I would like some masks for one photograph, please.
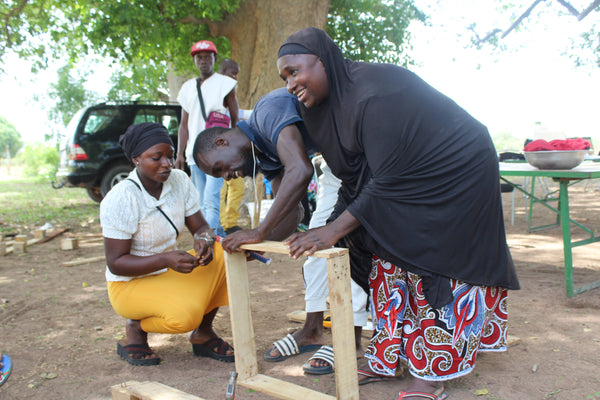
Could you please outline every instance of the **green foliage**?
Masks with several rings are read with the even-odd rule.
[[[21,136],[13,125],[4,118],[0,116],[0,158],[7,158],[6,149],[8,145],[9,154],[11,158],[14,157],[21,148],[23,143]]]
[[[83,107],[89,105],[97,100],[98,96],[96,93],[86,90],[84,84],[90,71],[86,71],[82,74],[71,65],[71,63],[59,68],[57,73],[58,77],[57,81],[50,84],[49,97],[54,103],[50,108],[48,114],[50,119],[64,126],[66,126],[77,111]]]
[[[189,51],[191,43],[210,36],[205,21],[220,21],[229,13],[235,12],[242,0],[204,0],[200,2],[195,0],[169,0],[158,2],[151,0],[112,1],[102,0],[35,0],[27,2],[22,0],[15,4],[3,2],[0,6],[0,13],[5,16],[5,30],[0,30],[0,54],[5,54],[8,49],[36,61],[37,68],[45,67],[49,58],[64,58],[65,53],[72,63],[93,52],[119,61],[150,60],[170,62],[179,72],[189,70]],[[214,43],[220,48],[222,38]]]
[[[369,0],[331,0],[326,31],[341,49],[346,57],[357,61],[382,62],[406,65],[412,61],[404,56],[409,47],[409,35],[407,31],[409,25],[412,20],[425,21],[425,15],[415,7],[413,0],[395,0],[391,1]]]
[[[0,185],[0,233],[29,232],[50,222],[55,227],[66,227],[74,231],[81,230],[82,225],[90,225],[98,220],[98,204],[89,198],[84,190],[78,188],[57,190],[52,188],[50,184],[32,179],[21,179],[19,180],[3,181]]]
[[[165,99],[168,69],[183,76],[197,73],[189,55],[191,44],[203,38],[211,37],[207,23],[221,21],[227,15],[236,11],[243,0],[166,0],[158,2],[151,0],[17,0],[0,4],[0,11],[4,16],[5,29],[0,31],[0,68],[3,54],[9,49],[35,62],[35,68],[45,68],[49,59],[65,59],[72,65],[94,53],[113,60],[122,66],[111,79],[112,88],[108,96],[112,101],[136,98],[147,100]],[[404,53],[409,47],[408,24],[415,19],[423,21],[425,17],[415,6],[413,0],[331,0],[327,31],[340,46],[346,56],[354,60],[388,62],[405,65],[411,62]],[[65,65],[59,73],[59,78],[50,95],[52,99],[59,99],[50,111],[52,119],[66,123],[77,109],[90,103],[91,94],[82,87],[86,77],[74,75],[71,67]],[[218,61],[230,55],[230,44],[226,37],[211,38],[219,50]],[[277,15],[264,15],[266,20]]]
[[[165,62],[155,62],[153,59],[147,62],[135,60],[131,62],[126,61],[121,63],[119,69],[112,75],[110,80],[111,88],[107,95],[108,100],[139,100],[154,101],[159,100],[167,102],[169,98],[166,78],[168,70],[167,66]]]
[[[24,167],[24,174],[28,177],[35,177],[37,181],[44,182],[49,182],[54,179],[60,159],[59,151],[54,147],[39,143],[35,144],[27,145],[21,153],[19,152],[18,161],[22,163]]]
[[[495,147],[498,152],[505,151],[512,151],[519,152],[523,150],[524,144],[524,140],[513,136],[511,132],[498,132],[492,136]]]

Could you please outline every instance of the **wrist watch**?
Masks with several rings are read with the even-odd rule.
[[[208,246],[212,246],[213,245],[216,237],[207,231],[200,234],[195,233],[193,236],[195,241],[196,240],[204,240]]]

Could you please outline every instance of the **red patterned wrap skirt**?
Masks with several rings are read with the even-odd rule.
[[[454,279],[450,280],[454,301],[438,309],[431,308],[422,293],[422,279],[417,275],[409,272],[391,263],[374,256],[372,270],[369,278],[374,326],[374,335],[365,355],[372,370],[377,373],[385,375],[394,375],[401,361],[408,366],[409,372],[417,378],[433,381],[443,381],[466,375],[473,369],[478,351],[505,351],[507,331],[507,288],[474,286]]]

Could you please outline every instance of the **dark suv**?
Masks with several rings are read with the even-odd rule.
[[[68,125],[60,147],[60,163],[56,176],[57,182],[52,184],[56,189],[65,186],[86,188],[89,195],[93,200],[100,202],[109,190],[121,180],[127,177],[133,166],[126,158],[118,142],[119,136],[124,133],[130,125],[145,122],[152,122],[161,123],[167,128],[176,147],[178,127],[181,116],[181,106],[173,104],[160,104],[130,102],[126,103],[103,103],[79,110]]]

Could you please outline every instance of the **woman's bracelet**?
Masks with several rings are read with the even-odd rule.
[[[193,238],[194,236],[194,240],[204,240],[208,246],[212,246],[214,243],[216,237],[212,234],[207,231],[204,232],[200,234],[194,233]]]

